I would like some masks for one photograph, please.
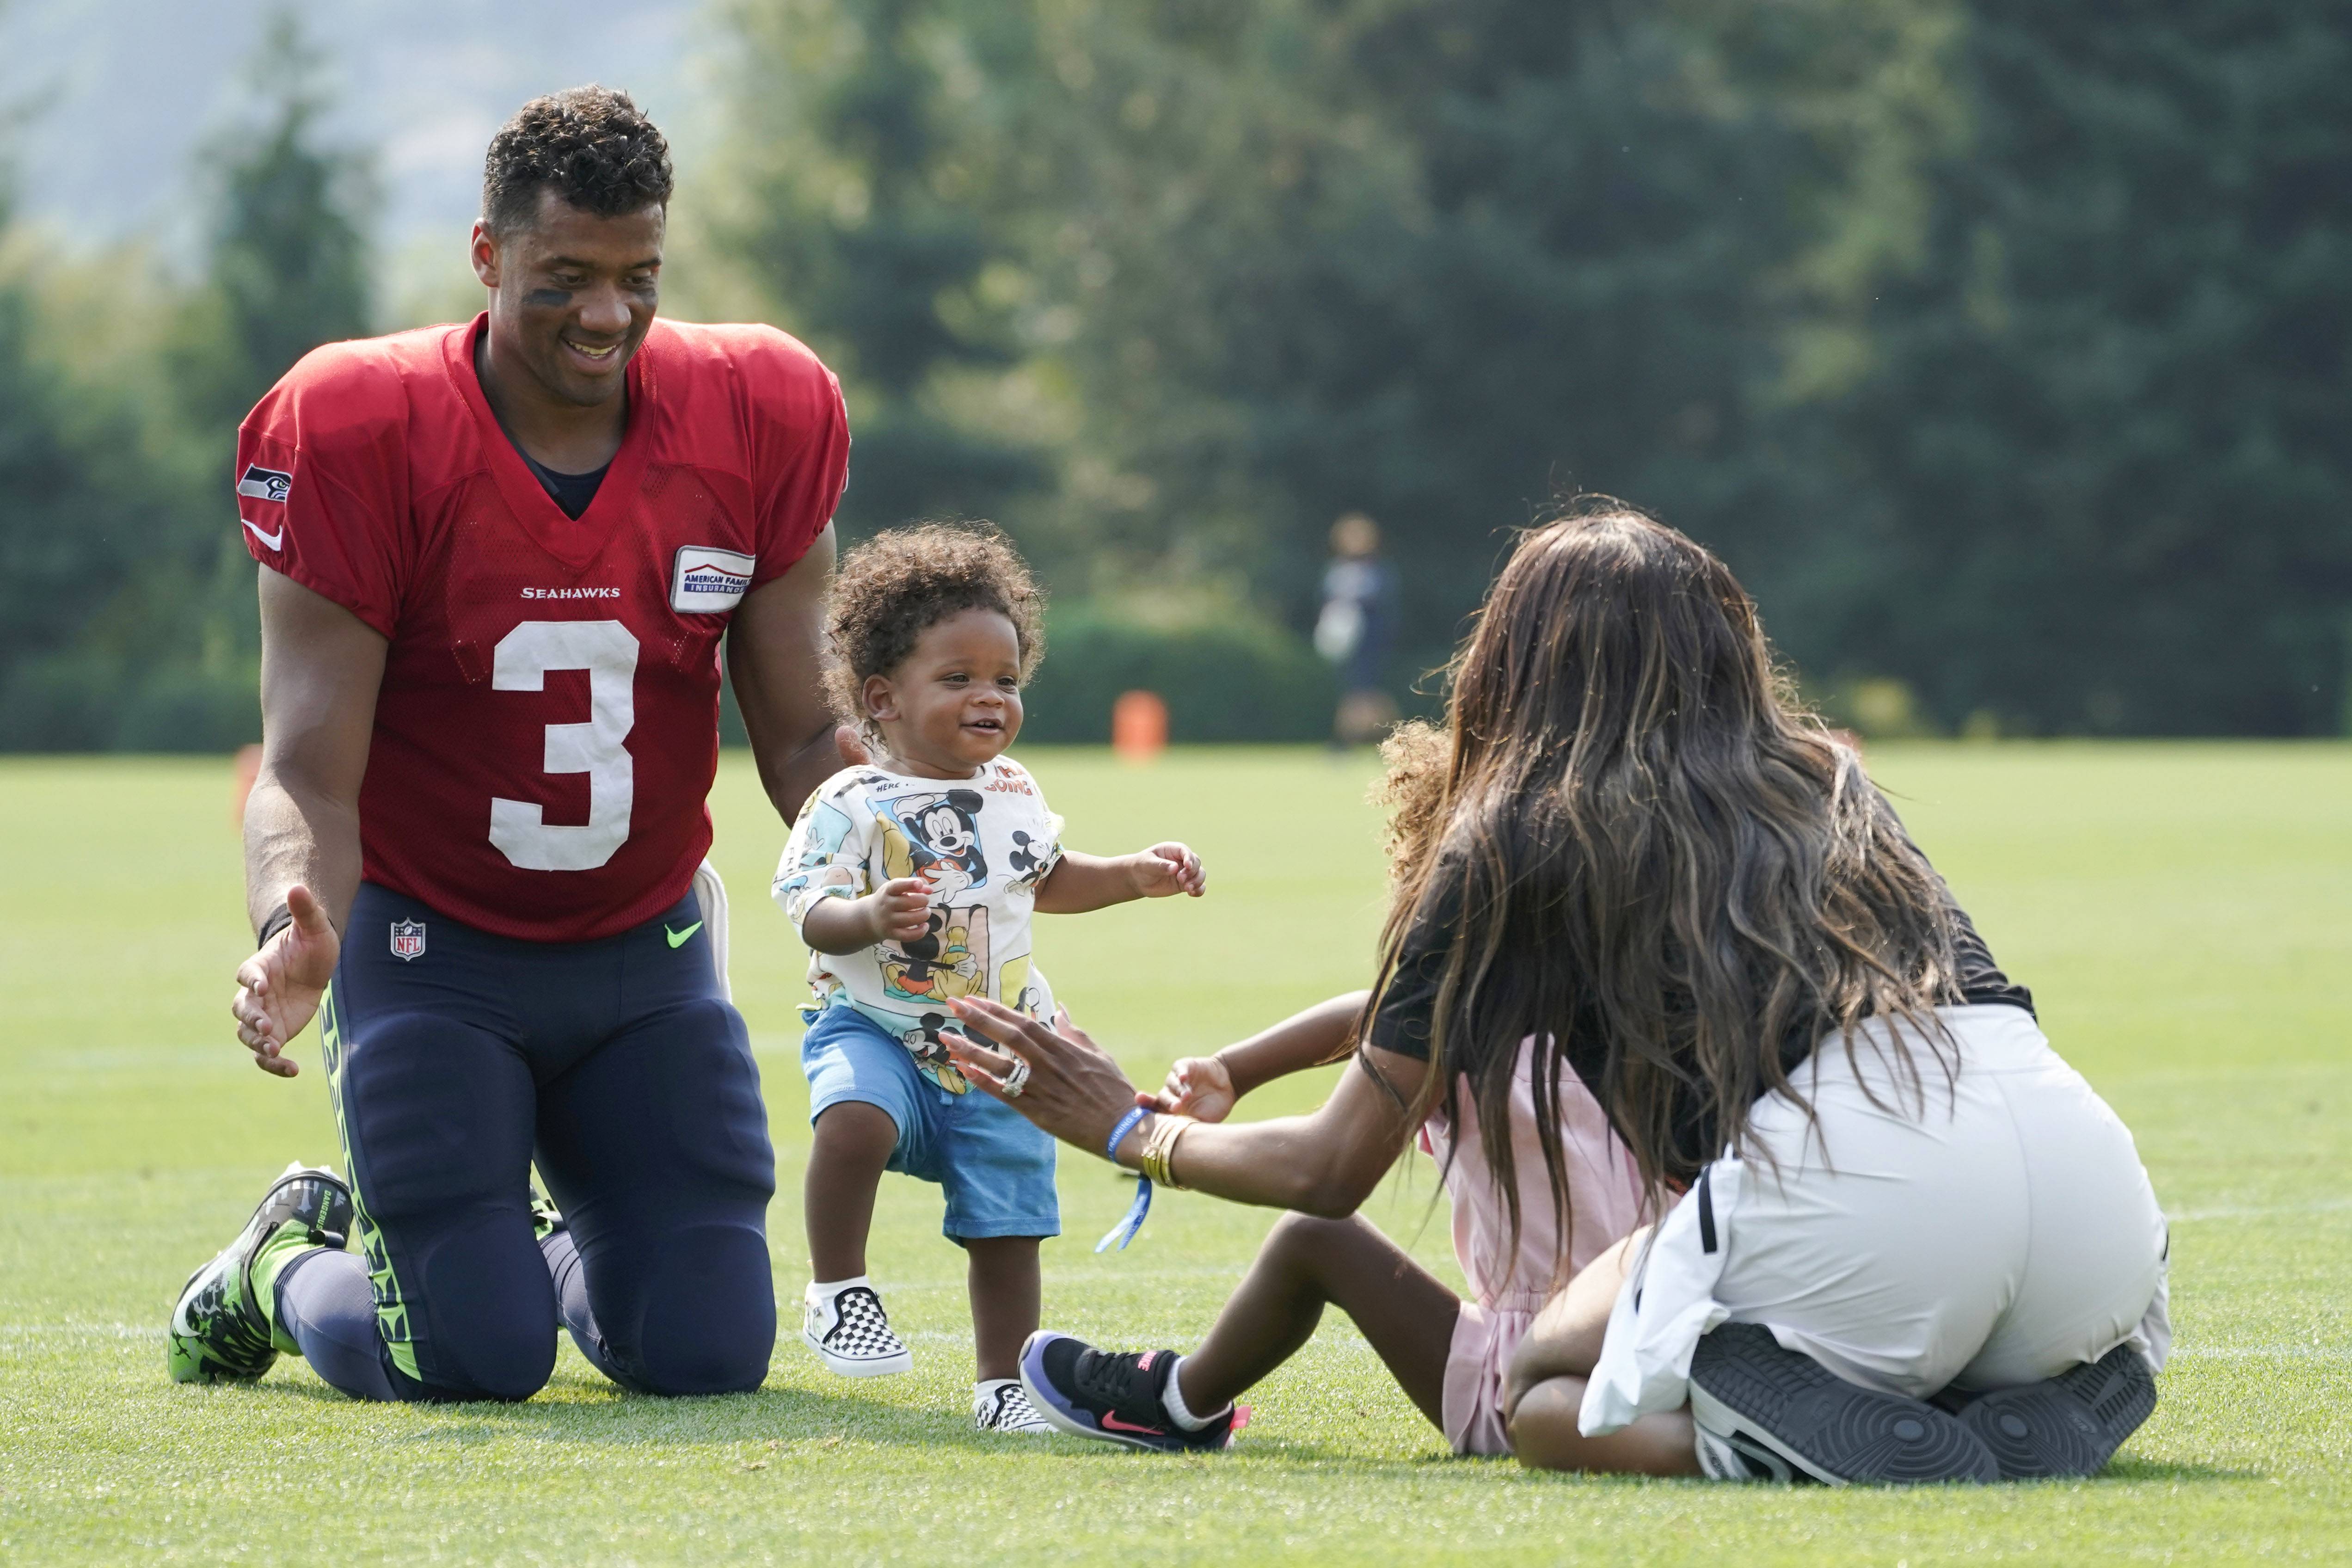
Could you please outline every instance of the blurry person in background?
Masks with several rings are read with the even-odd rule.
[[[1392,636],[1394,574],[1380,554],[1381,533],[1372,519],[1361,512],[1348,512],[1335,521],[1329,537],[1333,557],[1324,574],[1321,606],[1313,637],[1316,650],[1339,670],[1339,694],[1331,744],[1338,749],[1378,740],[1398,718],[1395,703],[1380,681]]]

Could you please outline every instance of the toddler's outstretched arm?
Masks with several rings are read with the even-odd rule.
[[[1138,1101],[1157,1110],[1211,1121],[1222,1121],[1243,1096],[1276,1079],[1332,1061],[1346,1052],[1370,993],[1359,991],[1330,998],[1207,1058],[1186,1058],[1174,1063],[1159,1095],[1138,1094]]]
[[[1066,851],[1036,889],[1034,909],[1041,913],[1081,913],[1139,899],[1167,897],[1181,893],[1198,898],[1205,892],[1206,878],[1200,858],[1182,843],[1169,841],[1135,854],[1107,858]]]

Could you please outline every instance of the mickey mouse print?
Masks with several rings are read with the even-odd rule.
[[[946,1058],[937,1029],[952,997],[983,996],[1044,1018],[1052,1012],[1051,990],[1032,960],[1031,930],[1035,889],[1061,858],[1061,820],[1047,808],[1033,779],[1016,762],[999,757],[970,780],[950,783],[905,775],[870,765],[845,770],[820,787],[800,816],[771,890],[798,931],[814,902],[824,897],[858,898],[891,880],[912,879],[923,885],[929,908],[923,934],[839,956],[811,952],[809,1019],[830,1005],[853,1005],[908,1047],[923,1076],[959,1094],[970,1087]]]

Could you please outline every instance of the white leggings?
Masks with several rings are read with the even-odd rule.
[[[1811,1103],[1817,1125],[1787,1096],[1769,1096],[1750,1111],[1748,1157],[1718,1160],[1667,1215],[1617,1301],[1580,1423],[1590,1436],[1615,1429],[1639,1414],[1683,1404],[1691,1351],[1701,1334],[1723,1321],[1761,1323],[1848,1381],[1912,1397],[2037,1382],[2129,1342],[2159,1368],[2170,1342],[2165,1289],[2166,1224],[2128,1131],[2082,1077],[2055,1055],[2028,1013],[2007,1005],[1940,1008],[1958,1070],[1948,1079],[1922,1044],[1912,1043],[1921,1081],[1908,1087],[1883,1054],[1888,1027],[1876,1022],[1858,1031],[1852,1054],[1832,1036],[1799,1071],[1794,1085]]]

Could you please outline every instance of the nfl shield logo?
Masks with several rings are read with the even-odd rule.
[[[394,955],[404,961],[411,961],[422,955],[425,950],[425,924],[420,921],[400,921],[390,923],[390,950]]]

